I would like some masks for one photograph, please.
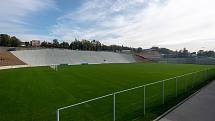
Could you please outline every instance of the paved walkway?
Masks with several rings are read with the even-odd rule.
[[[206,87],[204,88],[198,93],[178,107],[169,113],[160,120],[161,121],[215,121],[215,81],[214,81]]]

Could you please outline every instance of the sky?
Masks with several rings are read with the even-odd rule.
[[[56,38],[62,41],[72,42],[75,38],[80,39],[98,40],[107,45],[115,44],[133,47],[149,48],[153,46],[166,47],[175,50],[186,48],[191,51],[196,51],[200,49],[209,50],[215,50],[215,0],[1,0],[0,5],[0,33],[10,34],[16,36],[24,41],[29,41],[34,39],[51,41]]]

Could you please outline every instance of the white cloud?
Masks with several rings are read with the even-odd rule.
[[[32,35],[31,32],[32,32],[32,28],[27,28],[26,26],[32,23],[27,23],[26,20],[30,15],[36,12],[50,8],[56,9],[56,5],[54,1],[52,0],[2,0],[0,3],[0,33],[4,33],[16,35],[20,35],[27,36]],[[26,38],[25,40],[27,40]],[[28,34],[30,35],[27,35]]]
[[[215,7],[215,0],[103,0],[105,1],[97,0],[93,0],[85,3],[81,6],[78,10],[70,12],[64,15],[59,18],[56,25],[51,29],[51,34],[62,38],[67,40],[76,37],[90,39],[96,39],[103,40],[104,43],[109,44],[123,44],[128,46],[132,46],[136,47],[141,46],[145,48],[147,47],[156,46],[169,47],[173,49],[178,49],[182,47],[187,47],[188,49],[195,50],[200,49],[200,46],[209,45],[207,49],[215,49],[215,45],[207,44],[210,43],[215,42],[215,40],[204,41],[209,38],[214,38],[215,26]],[[197,44],[199,43],[204,45]]]

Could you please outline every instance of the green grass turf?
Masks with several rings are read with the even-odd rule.
[[[47,67],[26,68],[5,70],[0,70],[0,121],[52,121],[56,120],[56,109],[65,106],[83,101],[117,91],[153,82],[191,72],[197,71],[211,67],[211,66],[196,65],[156,64],[147,64],[137,63],[135,64],[112,64],[90,65],[81,65],[62,67],[55,71]],[[61,112],[61,119],[65,119],[66,121],[74,119],[80,121],[110,121],[112,117],[112,97],[108,97],[99,101],[79,106],[76,108],[66,110]],[[117,113],[116,111],[117,120],[126,121],[129,117],[134,118],[140,114],[142,114],[142,104],[143,90],[141,89],[125,93],[116,96],[117,101],[116,103]],[[147,101],[147,110],[150,109],[150,105],[160,104],[161,85],[157,84],[154,88],[149,88],[146,94],[149,101]],[[173,86],[170,86],[168,89],[173,91]],[[172,96],[171,93],[166,96]],[[168,85],[174,85],[173,83]],[[167,89],[166,92],[168,94]]]

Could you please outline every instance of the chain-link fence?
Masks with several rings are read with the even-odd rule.
[[[215,76],[215,67],[210,69],[202,70],[203,71],[194,72],[175,77],[160,81],[124,90],[103,96],[82,102],[72,105],[64,107],[57,109],[57,121],[129,121],[139,116],[143,116],[159,106],[163,105],[174,99],[178,99],[182,95],[186,95],[193,91],[197,90],[205,81],[212,80]]]

